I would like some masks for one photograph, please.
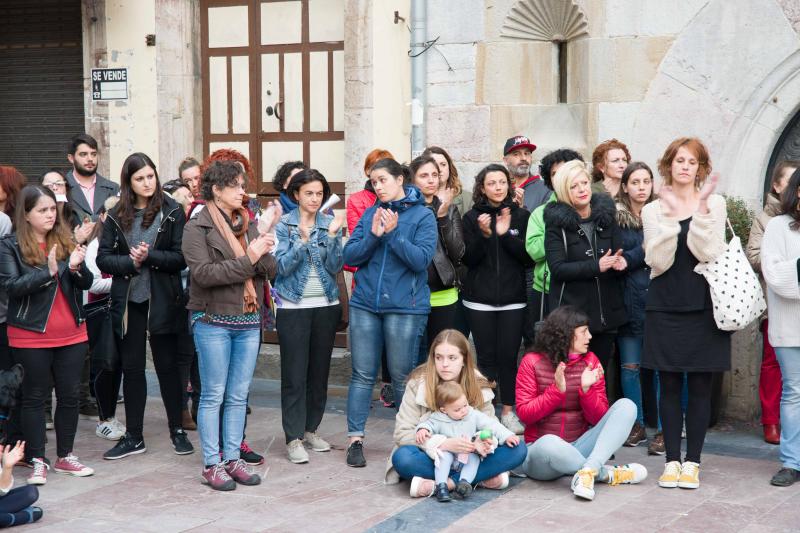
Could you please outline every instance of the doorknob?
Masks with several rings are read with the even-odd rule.
[[[284,103],[283,99],[280,99],[275,105],[274,111],[275,113],[276,118],[282,122],[283,118],[280,113],[283,109],[283,105]]]

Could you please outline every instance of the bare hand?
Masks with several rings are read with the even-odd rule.
[[[505,444],[510,447],[514,447],[518,445],[520,441],[519,437],[516,435],[512,435],[506,439]]]
[[[136,268],[140,268],[144,262],[147,258],[149,253],[149,245],[141,241],[140,244],[132,248],[130,252],[130,256]]]
[[[486,457],[490,453],[492,445],[492,439],[488,439],[484,440],[479,439],[474,442],[475,452],[479,454],[482,457]]]
[[[85,258],[86,252],[86,246],[81,244],[76,245],[71,254],[69,260],[69,269],[75,270],[82,264]]]
[[[388,234],[396,228],[398,224],[398,214],[390,209],[383,209],[383,219],[384,232]]]
[[[340,214],[335,215],[333,219],[330,223],[327,230],[329,236],[334,237],[338,234],[339,230],[343,227],[345,217],[343,213],[338,213]]]
[[[298,231],[300,235],[301,241],[304,243],[308,242],[309,236],[309,228],[305,227],[302,223],[298,223]]]
[[[598,260],[600,272],[605,272],[612,268],[617,261],[618,257],[611,255],[611,251],[610,249]]]
[[[430,431],[424,428],[420,428],[416,433],[415,440],[417,445],[421,445],[425,443],[430,437]]]
[[[377,208],[373,215],[371,228],[371,232],[374,236],[379,237],[383,236],[384,232],[384,227],[382,217],[383,208]]]
[[[83,244],[87,241],[89,236],[94,229],[95,223],[87,220],[80,225],[75,228],[73,234],[75,241],[79,244]]]
[[[662,214],[666,217],[673,217],[677,213],[678,207],[678,200],[671,186],[662,186],[659,192],[659,198]]]
[[[258,230],[260,234],[268,233],[272,232],[279,221],[283,213],[281,205],[278,201],[270,201],[260,217],[258,224]]]
[[[437,218],[440,218],[446,216],[448,212],[453,199],[453,190],[450,188],[443,188],[438,191],[437,196],[441,203],[437,211]]]
[[[449,451],[453,453],[471,453],[476,451],[476,446],[471,440],[465,437],[452,437],[446,439],[440,446],[441,450]]]
[[[557,367],[554,374],[554,382],[556,387],[560,392],[565,393],[566,391],[566,385],[565,370],[566,366],[564,362],[561,362]]]
[[[256,263],[266,254],[271,250],[274,245],[274,236],[269,233],[265,233],[254,239],[251,240],[246,252],[252,264]]]
[[[715,190],[719,181],[719,173],[713,173],[706,179],[703,186],[700,190],[699,197],[700,202],[704,202],[708,200],[709,197]]]
[[[477,221],[481,232],[485,238],[489,238],[492,234],[491,225],[491,215],[484,213],[479,215]]]
[[[2,466],[4,470],[12,468],[24,458],[25,441],[17,441],[13,448],[9,445],[5,445],[2,449]]]
[[[498,236],[501,236],[507,233],[510,227],[511,219],[510,208],[504,208],[497,214],[495,224],[495,230]]]
[[[524,196],[525,192],[523,188],[519,187],[514,187],[514,196],[513,201],[520,207],[524,207]]]
[[[588,391],[591,386],[598,382],[603,374],[602,366],[598,365],[595,369],[590,366],[588,364],[581,375],[581,387],[584,393]]]
[[[56,255],[57,245],[53,245],[48,254],[47,259],[48,269],[51,276],[55,276],[58,272],[58,265]]]
[[[622,249],[619,249],[615,255],[614,255],[617,259],[612,268],[618,271],[622,271],[626,270],[628,266],[627,261],[622,255]]]

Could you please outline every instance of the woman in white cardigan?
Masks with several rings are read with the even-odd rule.
[[[766,281],[769,319],[768,332],[770,342],[775,349],[782,375],[780,457],[783,467],[772,477],[771,484],[778,486],[788,486],[794,483],[800,474],[800,230],[800,171],[796,169],[781,196],[781,207],[784,214],[774,217],[767,225],[761,245],[761,258],[762,272]]]
[[[641,366],[658,371],[660,382],[659,410],[662,422],[666,456],[665,471],[659,479],[659,485],[666,488],[679,487],[690,489],[699,487],[699,464],[704,440],[710,417],[712,373],[730,369],[731,359],[730,335],[718,329],[714,320],[709,287],[704,277],[694,272],[697,263],[713,261],[726,248],[725,237],[726,205],[723,197],[713,194],[718,178],[710,175],[711,165],[706,147],[696,138],[679,138],[670,144],[659,163],[659,171],[664,181],[659,199],[644,206],[642,216],[646,262],[651,268],[651,282],[647,296],[645,316],[644,349]],[[681,431],[684,422],[680,399],[684,373],[688,383],[688,403],[685,423],[686,427],[687,449],[685,458],[681,462]]]

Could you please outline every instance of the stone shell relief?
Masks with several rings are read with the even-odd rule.
[[[588,34],[588,23],[584,13],[574,2],[567,0],[520,0],[512,7],[504,22],[501,32],[501,36],[514,39],[557,42],[565,42]]]

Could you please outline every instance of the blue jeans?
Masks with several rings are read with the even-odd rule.
[[[643,346],[643,336],[620,336],[616,339],[620,354],[621,372],[621,383],[624,396],[630,400],[636,405],[637,411],[637,421],[640,425],[644,425],[642,402],[642,392],[640,378],[640,368]]]
[[[781,433],[780,440],[780,459],[784,467],[800,470],[800,347],[774,347],[780,367],[783,385],[780,406]]]
[[[568,443],[556,435],[549,434],[541,437],[527,447],[527,456],[523,465],[523,470],[528,477],[538,480],[552,480],[565,475],[571,475],[585,467],[598,471],[597,479],[602,481],[608,478],[604,468],[606,462],[626,441],[636,418],[636,405],[624,397],[613,404],[597,424],[572,443]]]
[[[406,445],[398,448],[391,457],[393,466],[401,478],[409,480],[416,476],[431,480],[435,478],[434,462],[425,452],[415,445]],[[514,447],[503,445],[497,447],[493,454],[489,454],[481,461],[474,479],[472,483],[477,483],[491,478],[516,468],[524,461],[527,451],[525,446],[519,444]],[[454,473],[449,477],[457,482],[460,478],[460,473]]]
[[[389,371],[397,405],[402,401],[407,377],[416,365],[421,339],[427,323],[427,315],[399,314],[394,313],[378,314],[352,307],[349,318],[352,373],[348,391],[347,412],[348,436],[364,436],[365,425],[369,414],[373,388],[378,375],[382,351],[385,346]]]
[[[223,458],[227,461],[240,459],[240,447],[243,437],[248,393],[260,347],[260,329],[232,330],[207,324],[198,320],[194,324],[193,329],[194,339],[198,354],[199,371],[202,387],[197,419],[200,438],[205,466],[220,463],[219,451],[220,436],[219,417],[220,407],[224,404],[222,427]]]

